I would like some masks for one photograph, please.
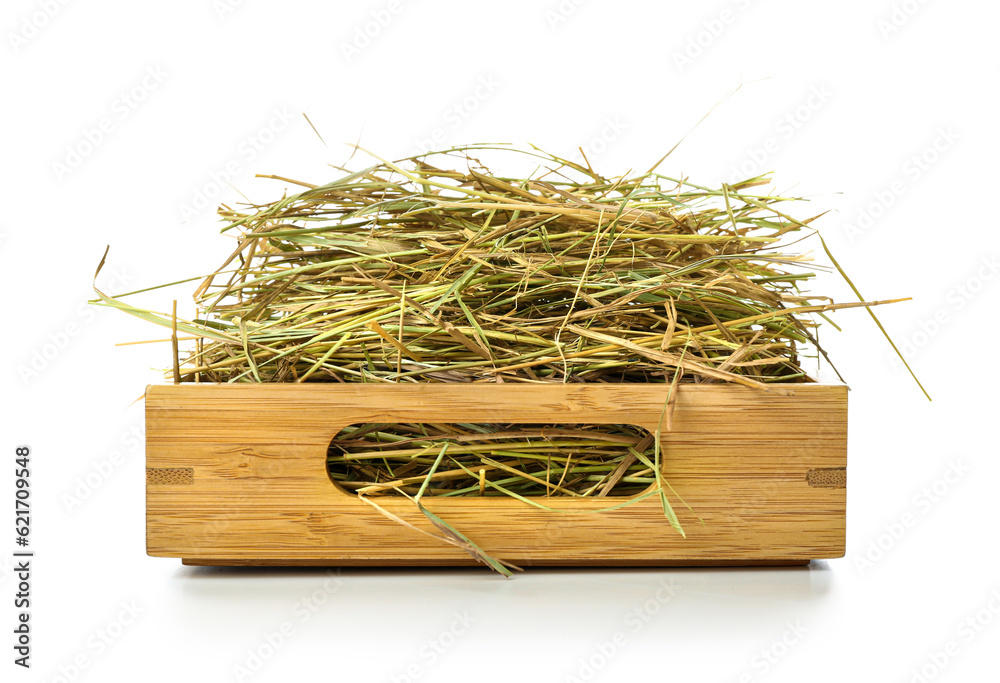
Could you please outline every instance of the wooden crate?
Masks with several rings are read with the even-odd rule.
[[[667,392],[666,385],[574,385],[474,384],[457,385],[287,384],[253,385],[179,384],[146,388],[147,550],[151,556],[182,558],[187,565],[467,565],[475,561],[460,549],[394,522],[328,479],[325,461],[329,442],[345,425],[368,422],[627,423],[655,431]],[[648,565],[803,564],[812,559],[843,557],[845,546],[847,387],[804,382],[780,386],[786,393],[766,393],[731,384],[691,384],[679,386],[672,431],[663,433],[664,476],[691,509],[671,497],[687,536],[683,538],[668,524],[656,495],[615,511],[562,515],[507,498],[424,497],[425,506],[449,522],[492,555],[521,565]],[[405,497],[382,496],[379,505],[428,531],[436,531]],[[571,510],[602,509],[618,499],[546,498],[548,506]]]

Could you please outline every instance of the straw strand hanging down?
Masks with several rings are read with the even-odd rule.
[[[781,242],[813,219],[793,220],[775,206],[793,199],[754,192],[769,181],[761,177],[715,190],[654,173],[608,179],[579,164],[534,150],[500,149],[534,163],[538,171],[525,178],[495,177],[476,157],[499,150],[485,145],[435,152],[397,162],[384,161],[321,186],[296,183],[309,189],[271,203],[219,211],[231,232],[238,233],[236,250],[195,291],[201,318],[175,324],[199,342],[178,369],[181,381],[244,382],[668,382],[680,366],[682,382],[730,381],[768,391],[775,382],[809,381],[800,363],[800,346],[816,344],[810,313],[886,302],[834,303],[826,297],[803,295],[798,288],[815,274],[804,269],[808,256],[780,251]],[[171,316],[141,310],[100,292],[102,302],[171,328]]]

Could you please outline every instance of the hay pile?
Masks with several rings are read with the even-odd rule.
[[[833,304],[828,297],[803,294],[800,287],[815,274],[803,268],[807,256],[782,251],[789,235],[803,229],[813,219],[795,220],[778,208],[791,199],[753,192],[768,180],[756,178],[715,190],[652,173],[626,178],[605,178],[586,166],[536,151],[504,150],[538,163],[531,178],[497,177],[475,157],[485,146],[433,153],[396,163],[385,161],[318,186],[271,203],[220,212],[237,243],[229,258],[194,292],[200,313],[194,321],[176,321],[177,329],[198,339],[195,348],[177,363],[179,381],[244,382],[669,382],[679,367],[681,382],[728,381],[764,389],[772,382],[807,381],[799,345],[817,346],[811,313],[871,303]],[[144,311],[102,294],[103,302],[169,327],[171,316]]]
[[[588,166],[537,151],[482,145],[435,152],[395,162],[384,160],[320,186],[279,178],[307,189],[274,202],[218,211],[237,244],[227,259],[195,289],[198,314],[192,321],[143,309],[98,291],[98,302],[173,329],[174,364],[166,374],[177,382],[567,383],[572,382],[638,382],[679,384],[693,382],[732,382],[771,392],[777,383],[810,381],[801,363],[807,353],[823,352],[816,339],[813,313],[888,302],[839,303],[802,290],[814,275],[804,254],[787,251],[814,218],[794,219],[782,208],[796,199],[755,191],[770,181],[760,177],[713,189],[653,172],[607,179]],[[447,539],[504,574],[508,569],[419,503],[422,495],[508,495],[539,506],[536,496],[634,496],[608,510],[657,494],[670,524],[682,533],[661,475],[659,438],[625,426],[513,425],[364,425],[348,428],[329,448],[330,477],[375,506],[373,495],[407,495]],[[534,172],[518,178],[495,175],[479,159],[486,153],[532,162]],[[191,347],[180,357],[177,332]]]

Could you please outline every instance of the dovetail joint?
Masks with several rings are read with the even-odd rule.
[[[807,481],[809,486],[829,488],[846,488],[846,468],[815,468],[807,471]]]
[[[146,468],[146,481],[147,485],[188,485],[193,484],[193,468]]]

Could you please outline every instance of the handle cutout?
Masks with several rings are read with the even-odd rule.
[[[655,438],[648,430],[632,425],[589,424],[409,423],[367,423],[347,425],[333,438],[328,449],[327,470],[332,481],[342,490],[368,496],[379,495],[400,496],[399,489],[409,495],[416,495],[427,480],[423,496],[458,497],[487,497],[510,496],[509,491],[528,498],[619,498],[636,496],[655,486],[655,474],[649,466],[656,462]]]

